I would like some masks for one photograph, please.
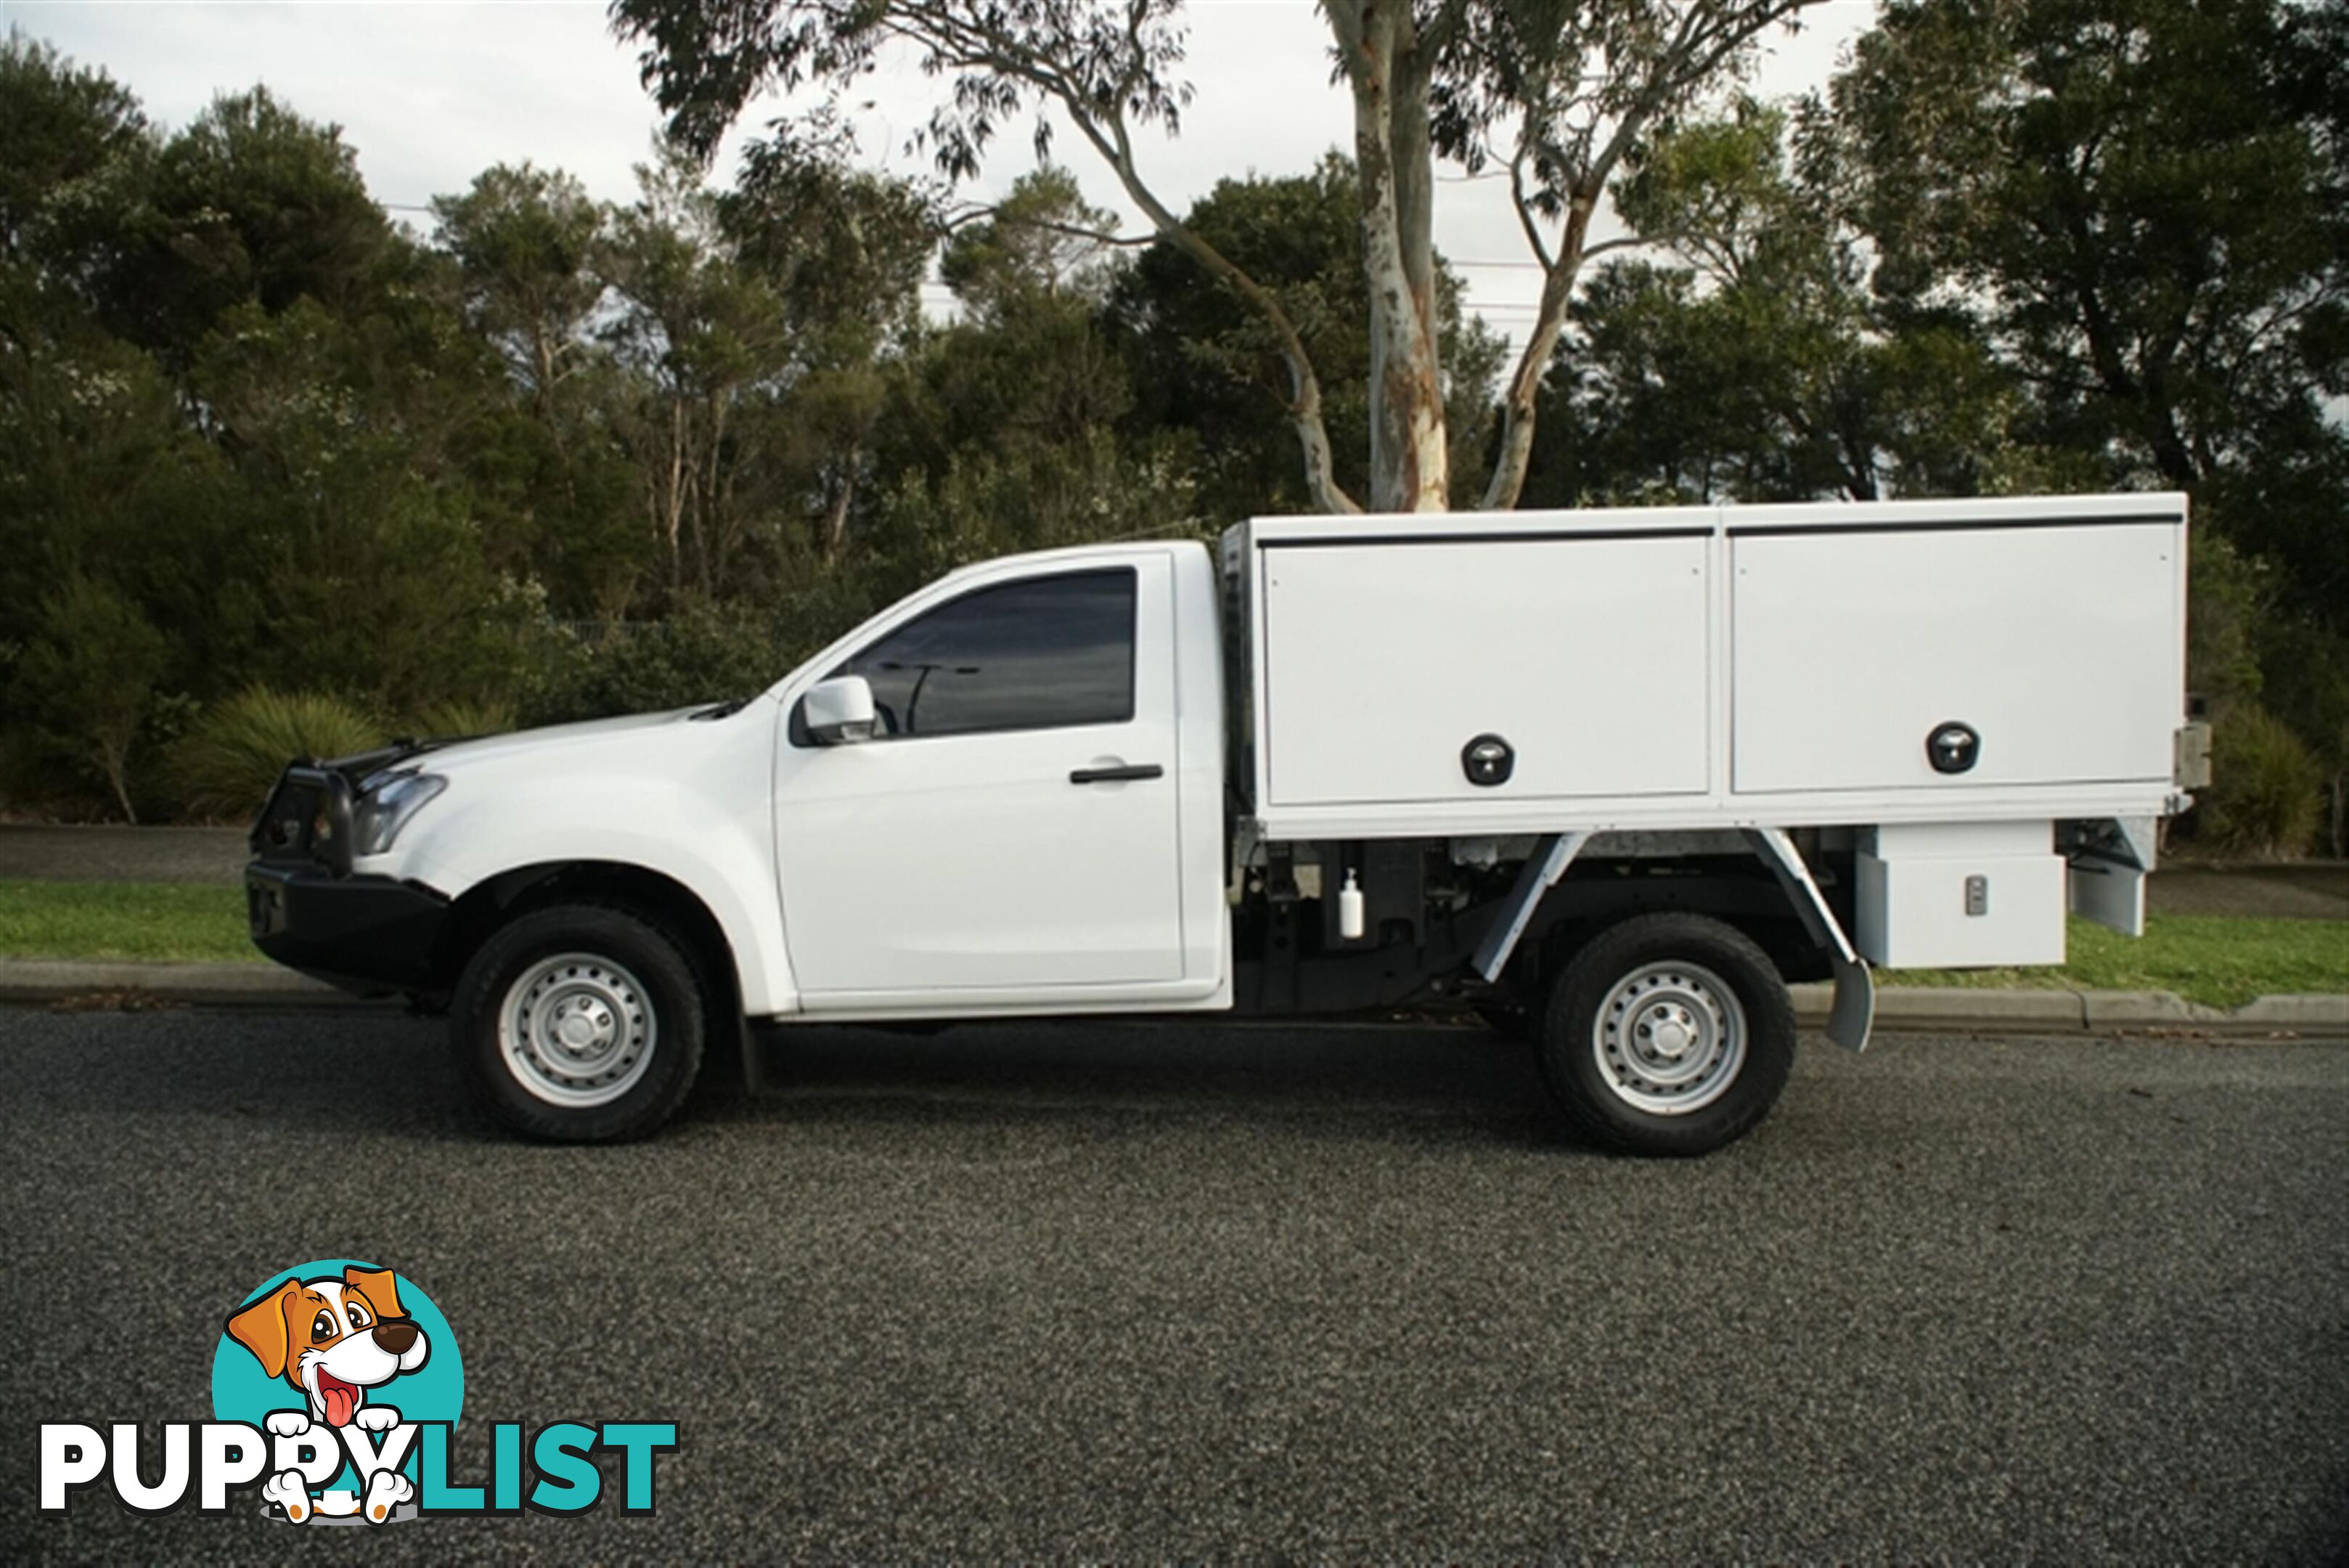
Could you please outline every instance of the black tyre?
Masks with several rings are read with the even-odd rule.
[[[1539,1054],[1549,1088],[1581,1132],[1609,1147],[1645,1155],[1695,1156],[1721,1147],[1752,1129],[1775,1103],[1790,1072],[1796,1036],[1791,1001],[1770,959],[1748,937],[1719,920],[1682,912],[1636,916],[1608,929],[1578,951],[1556,979],[1540,1019]]]
[[[527,912],[489,938],[466,968],[450,1006],[451,1038],[462,1072],[484,1105],[505,1125],[533,1138],[581,1142],[620,1141],[645,1136],[661,1126],[685,1099],[699,1072],[711,1020],[712,992],[686,948],[666,931],[628,910],[602,905],[564,905]]]

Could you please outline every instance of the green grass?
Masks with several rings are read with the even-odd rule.
[[[2066,966],[1962,971],[1884,971],[1876,978],[1884,986],[2012,987],[2167,991],[2208,1005],[2232,1007],[2265,994],[2349,992],[2349,921],[2193,915],[2149,916],[2146,937],[2133,940],[2076,917],[2070,920]]]
[[[95,960],[264,961],[249,938],[242,888],[181,884],[98,883],[0,880],[0,956]]]
[[[2160,990],[2211,1005],[2234,1006],[2265,993],[2349,992],[2349,921],[2158,915],[2149,920],[2147,936],[2136,941],[2075,918],[2070,924],[2070,961],[2065,967],[1970,971],[1885,971],[1878,978],[1881,985]],[[234,888],[167,884],[0,881],[0,957],[262,961],[247,937],[242,891]]]

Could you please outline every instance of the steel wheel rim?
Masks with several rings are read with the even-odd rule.
[[[1734,1082],[1745,1059],[1748,1033],[1745,1014],[1734,991],[1716,973],[1698,964],[1665,960],[1638,967],[1620,977],[1603,997],[1592,1026],[1592,1056],[1603,1084],[1623,1103],[1651,1115],[1676,1116],[1692,1113],[1718,1100]]]
[[[548,956],[526,968],[508,987],[499,1014],[499,1045],[509,1072],[525,1091],[542,1101],[568,1108],[593,1108],[625,1096],[640,1080],[650,1064],[657,1042],[657,1021],[642,982],[627,968],[602,955],[574,952]]]

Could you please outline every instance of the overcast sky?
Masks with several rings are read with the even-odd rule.
[[[125,82],[162,126],[182,125],[217,93],[264,82],[304,114],[341,125],[374,196],[413,223],[432,195],[460,191],[487,165],[526,161],[575,173],[596,198],[626,201],[658,121],[630,49],[609,34],[603,0],[413,0],[407,4],[190,0],[0,0],[0,25],[14,25]],[[1297,172],[1350,138],[1346,101],[1328,82],[1327,31],[1310,0],[1192,0],[1187,76],[1197,90],[1180,139],[1144,143],[1144,174],[1178,212],[1226,174]],[[1449,181],[1438,189],[1437,244],[1464,269],[1472,305],[1506,331],[1530,315],[1537,285],[1505,197],[1493,182]],[[1870,21],[1875,0],[1824,0],[1797,36],[1773,35],[1755,86],[1766,95],[1795,93],[1823,82],[1842,47]],[[926,118],[939,85],[909,68],[887,72],[861,88],[860,138],[867,161],[910,171],[922,167],[901,151],[907,133]],[[1096,204],[1124,212],[1128,233],[1143,227],[1078,139],[1065,134],[1054,143]],[[1035,162],[1027,134],[1017,130],[997,141],[974,196],[999,192]],[[770,100],[743,116],[751,129],[789,108]]]

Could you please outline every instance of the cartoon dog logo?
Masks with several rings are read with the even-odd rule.
[[[431,1346],[420,1326],[401,1311],[394,1272],[351,1266],[336,1276],[289,1281],[230,1315],[225,1333],[253,1355],[272,1378],[281,1378],[305,1397],[306,1410],[274,1410],[266,1417],[267,1429],[274,1436],[299,1438],[316,1426],[380,1433],[400,1424],[398,1407],[369,1401],[369,1392],[424,1366]],[[382,1522],[412,1496],[412,1483],[397,1470],[380,1470],[368,1480],[362,1499],[335,1491],[313,1501],[299,1469],[288,1469],[265,1481],[262,1495],[297,1524],[315,1512],[331,1515],[358,1513],[370,1522]]]

